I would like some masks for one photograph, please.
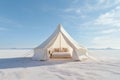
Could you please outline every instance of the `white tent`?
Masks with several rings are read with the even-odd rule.
[[[47,60],[51,59],[51,53],[52,55],[52,56],[56,57],[55,54],[60,54],[58,55],[57,56],[57,57],[61,56],[65,58],[68,57],[69,57],[73,60],[81,60],[81,57],[79,56],[87,55],[87,49],[79,45],[78,44],[75,40],[73,40],[71,36],[65,31],[61,24],[59,24],[57,28],[53,34],[45,41],[39,46],[35,48],[34,49],[34,54],[32,58],[34,60]],[[54,54],[55,50],[57,53]],[[68,54],[69,52],[69,56]]]

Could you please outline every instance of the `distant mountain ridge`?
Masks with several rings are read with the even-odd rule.
[[[14,49],[18,50],[21,49],[19,50],[24,49],[34,49],[32,48],[0,48],[1,49]]]
[[[109,48],[87,48],[90,50],[118,50],[120,49],[111,48],[107,47]]]
[[[120,49],[111,48],[107,47],[109,48],[88,48],[88,50],[118,50]],[[30,49],[30,50],[35,48],[0,48],[1,49],[10,49],[17,50],[21,50]]]

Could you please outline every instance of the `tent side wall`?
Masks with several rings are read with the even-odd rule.
[[[72,57],[73,60],[80,60],[79,57],[77,50],[78,51],[77,47],[74,45],[74,43],[69,40],[66,36],[67,35],[62,34],[66,41],[66,43],[67,41],[69,45],[73,48]]]
[[[63,37],[65,38],[66,42],[68,42],[68,43],[73,49],[72,57],[74,61],[75,60],[83,60],[79,58],[81,57],[78,56],[84,55],[87,56],[88,55],[87,52],[86,48],[82,47],[81,47],[78,45],[77,44],[75,40],[73,40],[69,34],[68,35],[66,31],[66,33],[64,32],[65,33],[62,32]]]
[[[56,36],[51,37],[51,41],[46,44],[48,45],[44,45],[44,48],[38,47],[34,49],[34,55],[32,59],[35,60],[48,60],[49,59],[49,55],[48,50],[47,48],[51,46],[53,44],[57,37],[59,33],[58,33],[56,34],[54,35]],[[43,42],[43,44],[44,44],[44,43]],[[41,45],[42,45],[42,44],[41,43]]]
[[[34,49],[34,53],[35,53],[33,57],[31,58],[34,60],[48,60],[50,56],[47,51],[46,49]]]
[[[40,59],[44,60],[44,55],[45,57],[44,50],[40,49],[34,49],[34,56],[31,58],[34,60],[42,60]]]
[[[58,27],[51,35],[52,36],[48,36],[50,37],[37,47],[35,48],[43,48],[47,46],[49,42],[51,42],[52,39],[57,35],[58,35],[59,30],[60,31]]]

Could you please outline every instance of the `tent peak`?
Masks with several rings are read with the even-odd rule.
[[[59,31],[62,27],[62,24],[58,24]]]

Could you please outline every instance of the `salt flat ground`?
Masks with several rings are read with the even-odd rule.
[[[81,62],[77,62],[69,60],[58,60],[40,61],[33,61],[31,58],[32,54],[33,56],[33,51],[31,50],[0,50],[0,80],[120,80],[120,50],[89,50],[89,54],[94,57],[95,57],[97,61],[89,59],[85,61]]]

